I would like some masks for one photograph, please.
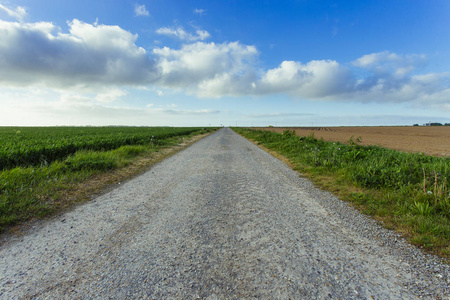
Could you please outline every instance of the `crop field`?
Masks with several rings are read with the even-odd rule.
[[[450,258],[450,163],[448,139],[449,127],[431,128],[419,127],[359,128],[346,128],[263,128],[259,130],[244,128],[234,128],[235,131],[287,159],[293,167],[322,187],[338,195],[342,199],[351,202],[365,213],[383,221],[384,225],[399,232],[415,244],[443,257]],[[359,136],[368,143],[372,140],[368,137],[379,137],[374,143],[402,147],[395,139],[409,141],[408,147],[401,148],[410,152],[390,149],[374,145],[360,145]],[[442,157],[411,152],[424,152],[432,146],[424,141],[435,140],[440,146],[433,149]],[[441,147],[447,142],[447,148]],[[344,143],[339,142],[340,138]]]
[[[446,157],[450,157],[450,126],[414,126],[409,127],[289,127],[253,128],[260,130],[269,130],[275,132],[281,133],[287,130],[294,130],[298,136],[309,136],[313,133],[315,138],[336,142],[347,143],[353,137],[356,141],[357,137],[361,137],[360,145],[376,145],[391,149],[407,152],[423,153],[427,155]]]
[[[98,151],[104,151],[116,149],[122,146],[131,145],[158,144],[163,140],[172,137],[186,135],[201,129],[200,128],[142,127],[0,127],[0,170],[13,168],[15,167],[34,166],[44,164],[48,164],[56,160],[60,160],[81,150]]]
[[[125,175],[128,171],[124,168],[133,164],[141,164],[143,169],[164,147],[176,146],[186,137],[203,134],[215,130],[214,128],[132,127],[0,127],[0,232],[8,226],[22,223],[40,217],[44,217],[81,199],[88,182],[96,176],[99,187],[104,185],[103,180],[107,181],[108,176],[117,177],[114,172],[120,173],[122,169]]]

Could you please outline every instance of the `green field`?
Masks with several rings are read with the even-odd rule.
[[[0,127],[0,231],[10,226],[48,215],[68,205],[68,198],[77,198],[77,186],[97,174],[109,173],[133,163],[140,157],[150,157],[161,148],[179,143],[181,138],[205,133],[215,130],[214,128],[131,127]]]
[[[186,135],[202,129],[200,128],[145,127],[0,127],[0,170],[9,169],[19,166],[34,166],[51,163],[51,162],[62,159],[81,150],[100,151],[112,150],[127,145],[146,145],[152,143],[156,145],[168,138]]]
[[[313,135],[308,137],[299,137],[293,132],[288,130],[281,134],[272,132],[239,128],[233,128],[236,132],[287,158],[294,167],[321,186],[337,194],[341,199],[351,202],[365,213],[383,222],[385,226],[399,231],[413,243],[444,257],[450,258],[450,181],[450,158],[428,156],[421,154],[406,153],[374,146],[360,146],[357,139],[352,138],[345,144],[337,142],[327,142],[316,139]]]

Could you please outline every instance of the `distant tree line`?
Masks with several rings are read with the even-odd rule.
[[[436,122],[432,122],[428,123],[422,125],[424,126],[450,126],[450,123],[444,123],[444,124]],[[419,124],[413,124],[413,126],[419,126]]]

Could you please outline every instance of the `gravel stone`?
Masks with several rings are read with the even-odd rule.
[[[224,128],[160,163],[142,175],[52,221],[40,223],[23,236],[9,236],[0,247],[0,298],[5,299],[204,299],[378,299],[450,299],[449,266],[432,256],[423,254],[394,233],[384,229],[371,219],[361,214],[329,193],[316,188],[307,180],[281,162],[228,129]]]

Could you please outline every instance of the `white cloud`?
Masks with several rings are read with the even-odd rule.
[[[364,55],[354,61],[354,64],[359,67],[369,68],[374,66],[378,66],[381,62],[394,62],[402,59],[401,58],[400,56],[394,53],[391,53],[387,51],[383,51],[385,52],[374,53],[366,55]]]
[[[48,22],[32,23],[25,23],[7,22],[0,20],[0,85],[16,85],[23,86],[37,84],[59,88],[81,86],[127,84],[132,85],[148,84],[155,74],[154,63],[148,56],[146,51],[135,44],[137,36],[116,26],[92,25],[76,20],[69,22],[69,33],[62,33],[59,28]]]
[[[113,102],[117,100],[121,97],[127,95],[128,93],[122,89],[116,88],[109,88],[108,90],[101,92],[96,95],[95,99],[100,102],[107,103]]]
[[[22,21],[23,21],[23,19],[27,14],[26,9],[23,7],[19,6],[15,9],[11,9],[4,6],[5,5],[0,4],[0,11],[4,11],[5,12],[11,17],[17,20]]]
[[[224,72],[224,73],[215,75],[213,78],[204,80],[197,85],[196,89],[190,90],[188,91],[194,93],[200,97],[211,98],[217,98],[225,96],[230,96],[237,97],[247,95],[257,95],[258,92],[252,84],[256,78],[256,74],[253,70],[249,69],[242,74],[238,73]]]
[[[157,108],[153,109],[154,112],[158,112],[163,114],[176,115],[204,115],[217,114],[221,112],[218,110],[209,109],[191,110],[170,109],[158,109]]]
[[[410,102],[416,105],[427,107],[443,103],[450,93],[450,87],[449,74],[445,73],[413,74],[425,65],[427,60],[426,56],[422,55],[400,55],[386,51],[382,52],[365,55],[355,60],[352,64],[357,67],[365,71],[367,75],[359,77],[350,96],[352,98],[362,102]]]
[[[425,55],[409,55],[403,56],[387,51],[382,52],[369,54],[361,57],[357,59],[352,64],[357,67],[369,70],[377,75],[389,74],[389,76],[396,78],[401,78],[418,68],[420,68],[425,65],[427,60]]]
[[[145,6],[146,5],[140,5],[136,4],[135,7],[134,11],[136,16],[149,16],[149,13]]]
[[[81,94],[73,91],[69,92],[62,91],[58,92],[48,89],[0,88],[0,108],[0,126],[39,126],[62,125],[118,125],[151,126],[159,125],[170,126],[185,126],[191,124],[195,126],[206,123],[207,117],[221,112],[213,109],[195,109],[159,108],[152,104],[141,107],[131,107],[114,105],[94,100],[95,97],[89,94]],[[173,115],[182,115],[184,118],[174,118]]]
[[[321,98],[334,97],[349,92],[352,87],[353,81],[351,73],[347,68],[341,66],[335,61],[312,61],[306,64],[293,61],[285,61],[281,63],[279,67],[262,72],[258,72],[246,63],[252,60],[257,53],[256,48],[254,51],[250,51],[245,58],[240,60],[239,67],[234,70],[230,68],[225,72],[215,72],[215,76],[205,79],[197,85],[198,90],[197,94],[201,96],[210,97],[252,95],[266,95],[282,93],[288,94],[296,98]]]
[[[412,73],[424,65],[426,61],[426,57],[422,55],[414,55],[402,56],[394,53],[382,52],[364,56],[356,60],[349,67],[332,60],[323,60],[311,61],[305,64],[295,61],[284,61],[276,68],[257,72],[255,67],[251,63],[254,59],[248,58],[240,60],[239,68],[227,68],[223,70],[214,70],[210,66],[211,73],[202,79],[194,79],[197,84],[191,83],[188,92],[204,97],[287,94],[294,98],[301,99],[324,99],[334,101],[376,102],[396,103],[407,102],[414,106],[448,109],[447,103],[450,98],[450,73],[416,75]],[[175,70],[166,69],[167,77],[173,75]],[[257,52],[255,48],[251,53],[248,57],[256,56]],[[232,59],[222,59],[220,61],[232,61]],[[209,66],[218,65],[210,61]],[[178,65],[172,60],[172,65]],[[243,49],[244,45],[238,45]]]
[[[259,91],[263,93],[287,93],[300,98],[321,98],[338,95],[348,91],[352,82],[352,78],[351,74],[347,68],[343,67],[335,61],[327,60],[315,60],[304,64],[293,61],[283,61],[278,68],[268,70],[263,76],[258,86]]]
[[[242,45],[237,42],[220,44],[198,42],[193,44],[185,45],[179,50],[174,50],[167,47],[154,49],[153,52],[157,58],[157,63],[161,71],[158,84],[168,87],[179,88],[185,88],[194,93],[202,93],[198,88],[205,85],[209,82],[217,80],[221,82],[231,77],[238,79],[249,67],[257,54],[257,49],[253,46],[248,46]],[[215,96],[221,96],[220,93]]]
[[[246,117],[260,119],[282,118],[288,118],[292,117],[296,118],[301,117],[307,117],[316,116],[316,114],[306,113],[288,113],[284,112],[280,113],[281,112],[277,112],[275,113],[268,113],[250,114],[246,115]]]
[[[446,109],[445,105],[450,97],[450,81],[449,83],[450,74],[446,73],[440,74],[430,74],[409,76],[401,80],[396,80],[379,77],[374,80],[369,84],[365,86],[358,85],[351,96],[354,99],[361,102],[385,102],[389,103],[404,102],[410,102],[412,105],[427,108],[439,108]]]
[[[199,40],[204,40],[210,37],[210,35],[207,31],[201,30],[196,30],[197,37],[196,35],[195,39],[196,41],[198,37]]]
[[[192,41],[204,40],[210,37],[210,35],[207,31],[201,30],[196,30],[196,35],[194,35],[185,31],[182,27],[179,27],[175,29],[173,28],[164,27],[157,30],[156,29],[156,33],[162,35],[171,36],[181,39],[179,40]]]
[[[206,14],[206,10],[202,9],[199,9],[197,8],[193,10],[194,15],[195,14],[202,15]]]
[[[418,73],[428,59],[422,55],[401,55],[387,51],[365,55],[346,65],[333,60],[315,60],[304,63],[297,61],[282,61],[278,67],[264,70],[257,66],[258,52],[256,47],[236,42],[220,43],[191,42],[206,38],[207,34],[200,31],[194,36],[181,29],[160,28],[158,33],[175,36],[187,42],[178,49],[162,47],[148,51],[136,45],[138,36],[116,26],[89,24],[76,20],[68,22],[68,32],[64,32],[50,22],[27,23],[0,21],[0,87],[14,87],[52,88],[56,90],[74,90],[87,93],[98,102],[111,102],[125,95],[124,87],[151,87],[156,91],[164,90],[164,94],[174,91],[184,92],[202,97],[212,97],[286,94],[296,99],[324,99],[334,101],[377,102],[406,102],[424,107],[440,107],[447,110],[450,93],[450,74]]]

